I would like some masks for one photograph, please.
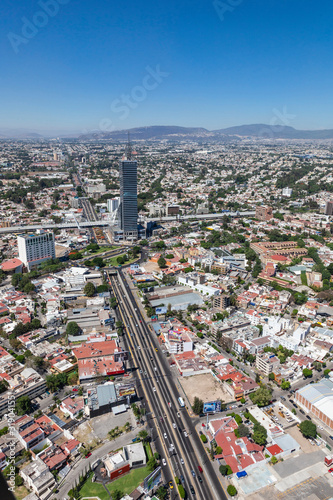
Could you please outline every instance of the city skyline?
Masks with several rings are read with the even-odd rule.
[[[0,86],[3,97],[1,129],[21,129],[49,135],[119,130],[156,124],[171,124],[181,126],[201,126],[209,130],[252,123],[261,123],[291,126],[301,130],[333,128],[331,91],[332,69],[329,62],[333,46],[330,23],[333,6],[324,0],[314,8],[297,0],[287,6],[274,0],[268,5],[261,0],[249,4],[245,1],[207,2],[200,0],[194,4],[169,2],[159,6],[148,0],[144,5],[114,5],[101,1],[98,8],[85,1],[47,0],[27,5],[21,0],[13,5],[7,0],[4,7],[4,14],[0,22],[3,71]]]

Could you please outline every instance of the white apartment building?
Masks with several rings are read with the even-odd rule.
[[[40,231],[39,233],[33,234],[22,234],[17,236],[18,249],[19,253],[19,258],[30,271],[32,267],[36,266],[45,261],[52,258],[55,258],[55,245],[53,232]]]

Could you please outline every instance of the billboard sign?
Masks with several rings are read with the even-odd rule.
[[[157,486],[161,481],[161,467],[159,467],[156,469],[149,475],[144,479],[144,490],[147,495],[155,486]]]
[[[204,413],[211,413],[220,412],[221,410],[221,401],[210,401],[212,402],[208,402],[204,403],[203,410]]]
[[[140,268],[139,264],[131,264],[130,267],[131,270],[138,270]]]
[[[167,307],[156,307],[155,311],[156,315],[165,314],[167,313]]]

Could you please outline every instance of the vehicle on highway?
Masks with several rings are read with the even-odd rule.
[[[184,461],[183,458],[180,458],[180,461],[182,465],[184,465]]]
[[[174,488],[172,481],[170,481],[169,484],[169,488],[172,489]]]
[[[188,437],[188,435],[186,431],[184,431],[184,436],[187,437]]]
[[[155,348],[155,351],[158,352],[158,350],[159,349]]]
[[[203,473],[203,470],[201,466],[199,465],[198,464],[198,468],[201,473]]]
[[[192,485],[190,483],[189,487],[190,485],[190,490],[192,495],[194,496],[195,495],[195,491]]]
[[[169,407],[172,408],[172,403],[170,402],[168,402]]]
[[[179,412],[177,412],[177,417],[179,417],[180,419],[181,416]]]
[[[166,461],[163,457],[162,462],[162,466],[166,466]]]
[[[183,484],[185,480],[184,479],[183,475],[180,475],[180,479]]]
[[[173,422],[172,424],[174,429],[175,428],[176,430],[176,426],[177,427],[175,423]]]
[[[194,470],[191,470],[191,473],[193,477],[196,477],[196,474]]]
[[[197,476],[197,477],[200,483],[202,483],[202,479],[200,475]]]
[[[154,387],[153,386],[153,391],[156,392],[156,388]]]
[[[167,439],[167,435],[168,434],[164,433],[164,439]]]

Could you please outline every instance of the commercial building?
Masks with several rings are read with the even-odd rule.
[[[119,198],[114,198],[112,199],[108,199],[107,202],[107,208],[108,212],[112,213],[116,211],[118,209],[119,205]]]
[[[256,368],[265,375],[267,376],[271,373],[274,373],[280,365],[280,361],[279,360],[276,356],[269,353],[265,353],[265,354],[256,356]]]
[[[325,215],[333,215],[333,201],[327,201],[325,207]]]
[[[89,388],[84,396],[85,412],[90,418],[111,412],[114,407],[125,405],[129,405],[131,397],[134,397],[136,393],[135,388],[133,384],[119,384],[107,383],[93,388]],[[125,406],[124,411],[126,410],[126,406]]]
[[[297,390],[295,394],[296,402],[301,406],[309,413],[316,417],[324,424],[333,430],[333,381],[330,379],[323,379],[319,382],[314,384],[309,384],[306,386]]]
[[[270,220],[273,216],[272,209],[272,207],[264,206],[260,206],[256,207],[256,218],[261,221],[266,221]]]
[[[218,311],[222,311],[226,309],[226,308],[230,306],[230,297],[226,295],[219,295],[213,297],[213,309]]]
[[[30,271],[31,268],[38,265],[43,262],[50,259],[55,258],[55,245],[53,232],[46,232],[41,230],[39,234],[22,234],[17,236],[19,258],[28,269]]]
[[[119,170],[120,182],[120,193],[119,216],[120,229],[123,231],[123,239],[130,240],[137,239],[138,235],[137,221],[138,217],[137,196],[137,161],[130,159],[131,155],[129,154],[129,159],[120,160]]]

